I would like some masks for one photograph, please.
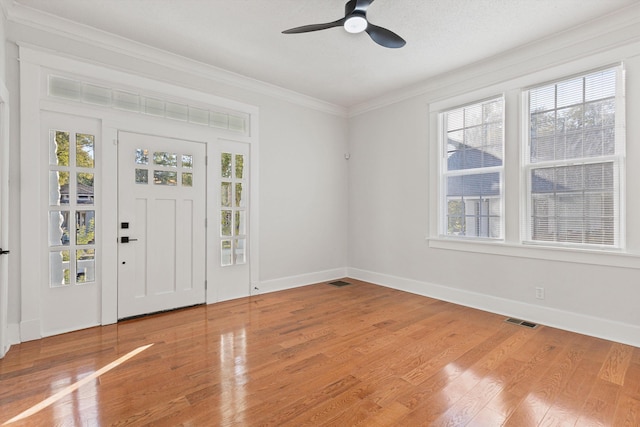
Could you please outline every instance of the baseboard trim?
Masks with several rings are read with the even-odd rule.
[[[32,319],[34,320],[21,321],[19,328],[19,338],[20,342],[35,340],[42,338],[40,323],[40,319]]]
[[[430,283],[349,267],[347,276],[352,278],[403,291],[499,314],[509,317],[515,317],[552,327],[634,346],[640,348],[640,327],[633,325],[601,318],[534,305],[512,300],[467,291]]]
[[[260,291],[254,291],[252,288],[252,294],[273,292],[290,289],[327,281],[343,278],[347,276],[347,268],[340,268],[336,269],[328,270],[301,275],[291,276],[269,280],[262,281],[257,285]]]

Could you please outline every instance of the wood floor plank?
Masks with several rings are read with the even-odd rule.
[[[133,319],[100,328],[93,328],[13,346],[0,364],[0,425],[32,408],[25,416],[7,426],[90,425],[341,426],[500,426],[637,425],[640,400],[640,349],[543,326],[531,330],[505,322],[505,317],[352,279],[344,279],[352,284],[338,288],[325,283]],[[139,353],[107,371],[102,369],[139,349]],[[58,401],[46,400],[60,393]]]
[[[603,364],[599,374],[600,379],[611,382],[618,385],[623,385],[625,376],[630,363],[633,351],[633,347],[617,343],[614,343],[611,348],[604,363]]]

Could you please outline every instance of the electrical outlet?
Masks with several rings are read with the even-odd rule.
[[[536,299],[540,299],[541,300],[545,299],[545,291],[543,287],[536,287],[535,290],[535,295]]]

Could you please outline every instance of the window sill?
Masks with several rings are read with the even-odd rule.
[[[640,269],[640,255],[620,251],[608,250],[579,249],[547,246],[535,244],[522,244],[505,242],[483,241],[464,241],[456,239],[436,238],[427,238],[430,248],[515,257],[575,263],[625,268]]]

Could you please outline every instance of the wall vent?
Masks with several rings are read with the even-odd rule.
[[[340,281],[329,282],[329,286],[330,285],[338,287],[341,287],[349,285],[351,285],[351,283],[345,281],[339,280]]]
[[[534,323],[514,318],[507,318],[504,322],[510,323],[529,328],[533,329],[537,327],[538,325]]]

